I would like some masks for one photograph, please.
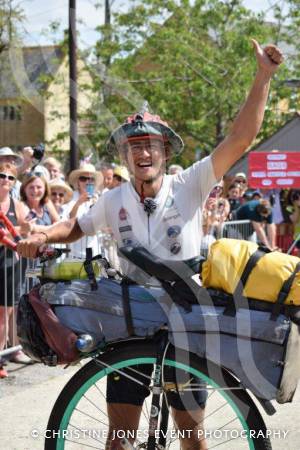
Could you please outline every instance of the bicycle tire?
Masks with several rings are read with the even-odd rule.
[[[119,343],[104,354],[99,356],[99,360],[110,367],[100,369],[96,361],[92,360],[84,366],[71,378],[58,397],[51,413],[47,428],[48,437],[45,441],[45,450],[64,450],[73,448],[89,448],[94,446],[88,444],[84,435],[84,442],[73,439],[75,434],[70,431],[75,430],[87,431],[81,421],[79,426],[74,424],[74,419],[79,413],[79,420],[90,424],[90,409],[87,415],[88,419],[82,417],[81,404],[85,402],[89,405],[92,401],[88,396],[95,391],[100,393],[99,384],[105,383],[106,374],[125,368],[133,370],[136,364],[154,364],[156,357],[156,348],[153,341],[138,340]],[[233,443],[234,437],[216,444],[221,449],[226,448],[232,450],[250,449],[259,450],[271,450],[271,443],[266,433],[266,427],[258,409],[247,391],[240,388],[238,380],[225,370],[195,355],[181,351],[185,358],[189,357],[189,364],[183,363],[171,357],[166,358],[165,364],[172,366],[179,370],[183,370],[207,382],[208,386],[212,386],[212,392],[209,396],[206,409],[215,394],[226,400],[223,406],[219,407],[219,400],[213,399],[216,404],[213,408],[223,410],[222,416],[226,419],[227,423],[217,423],[217,430],[224,432],[224,427],[236,420],[240,430],[248,430],[248,438],[239,436],[239,440]],[[105,448],[105,443],[99,439],[98,443],[96,448]],[[229,413],[237,416],[232,422],[228,422]],[[224,386],[224,381],[229,388],[222,390],[219,386]],[[206,430],[207,415],[204,424],[204,429]],[[101,422],[98,417],[93,419]],[[91,438],[93,445],[95,439]],[[173,445],[165,448],[173,448]],[[101,400],[96,405],[100,404]]]

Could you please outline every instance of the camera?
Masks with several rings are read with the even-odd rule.
[[[45,145],[41,143],[33,147],[33,158],[40,162],[42,159],[44,155],[45,151]]]

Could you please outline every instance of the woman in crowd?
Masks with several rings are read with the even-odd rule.
[[[206,257],[209,246],[220,236],[222,225],[228,218],[230,210],[230,205],[227,199],[222,197],[223,189],[223,183],[221,182],[213,188],[208,197],[204,206],[202,215],[203,219],[203,235],[201,247],[201,253]]]
[[[49,186],[51,195],[51,199],[58,214],[61,220],[68,218],[69,214],[69,210],[68,203],[72,200],[73,196],[73,191],[69,185],[59,178],[55,178],[49,182]]]
[[[22,201],[28,206],[29,210],[29,214],[28,219],[34,219],[34,223],[38,225],[51,225],[59,220],[59,215],[56,210],[50,198],[50,192],[48,184],[44,177],[33,174],[28,174],[25,178],[21,186],[20,193]],[[28,231],[32,231],[31,229]]]
[[[0,351],[4,348],[7,343],[8,337],[11,346],[17,345],[15,317],[16,311],[16,306],[21,293],[21,273],[20,262],[14,253],[0,244]],[[28,208],[21,202],[11,197],[11,192],[16,181],[17,171],[15,165],[8,163],[0,164],[0,211],[5,214],[16,228],[19,233],[26,236],[26,224],[25,219],[28,213]],[[19,351],[12,356],[11,361],[21,363],[27,363],[31,360],[25,356],[23,352]],[[4,378],[9,375],[3,366],[4,361],[0,360],[0,378]]]
[[[235,210],[240,206],[241,206],[240,198],[241,196],[241,191],[240,184],[236,182],[232,184],[231,184],[228,189],[228,193],[227,198],[230,205],[230,213]]]
[[[248,187],[248,184],[246,174],[242,172],[238,172],[240,173],[236,173],[234,177],[233,183],[238,183],[240,186],[240,194],[241,200],[243,196],[243,194],[247,191]],[[242,203],[242,199],[241,201]]]
[[[98,197],[100,189],[103,187],[103,175],[95,169],[94,165],[87,163],[83,163],[80,168],[71,172],[69,176],[69,183],[75,190],[72,202],[71,200],[69,208],[70,214],[70,218],[76,217],[78,218],[87,212],[96,201]],[[71,256],[79,258],[85,258],[86,254],[86,248],[92,248],[94,255],[100,253],[101,249],[99,248],[99,244],[97,236],[86,236],[70,245],[71,251]]]

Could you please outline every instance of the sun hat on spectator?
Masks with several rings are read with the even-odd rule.
[[[247,177],[245,173],[241,172],[239,172],[235,174],[234,178],[235,180],[238,179],[242,179],[246,181],[247,181]]]
[[[22,156],[18,155],[20,154],[15,153],[8,147],[4,147],[0,148],[0,157],[5,156],[11,157],[15,159],[15,163],[18,167],[19,166],[22,164],[23,160]]]
[[[129,173],[126,167],[124,166],[116,166],[113,170],[113,175],[119,176],[121,178],[126,181],[130,181],[130,178]]]
[[[56,188],[63,189],[65,192],[64,203],[67,203],[72,199],[73,195],[73,191],[70,186],[66,183],[60,178],[54,178],[56,179],[52,179],[49,183],[50,191],[52,191],[56,189]]]
[[[103,183],[103,176],[101,172],[97,171],[96,170],[94,165],[89,163],[85,163],[81,165],[79,169],[74,170],[69,174],[69,178],[68,180],[70,185],[74,187],[74,189],[77,189],[77,183],[80,176],[90,176],[92,175],[95,179],[95,186],[98,190],[99,189]]]

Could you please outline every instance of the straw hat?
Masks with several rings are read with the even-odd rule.
[[[16,165],[19,166],[21,165],[23,161],[23,157],[20,155],[14,152],[8,147],[3,147],[1,148],[0,149],[0,157],[2,156],[6,156],[13,157],[15,160]]]
[[[76,189],[77,189],[77,185],[78,179],[80,176],[91,176],[91,175],[95,177],[95,187],[98,189],[103,183],[103,176],[101,172],[96,171],[94,165],[89,163],[86,163],[82,165],[81,164],[80,168],[72,171],[69,176],[69,183]]]
[[[52,179],[49,183],[49,186],[51,191],[57,188],[63,189],[65,192],[64,204],[65,203],[67,203],[72,200],[73,196],[73,191],[69,185],[65,183],[62,179],[58,178],[54,178],[56,179]]]
[[[242,178],[246,180],[247,180],[247,176],[246,175],[244,172],[239,172],[235,174],[234,178]]]
[[[130,178],[128,170],[125,166],[116,166],[113,170],[113,174],[118,176],[122,178],[122,179],[126,181],[130,181]]]

